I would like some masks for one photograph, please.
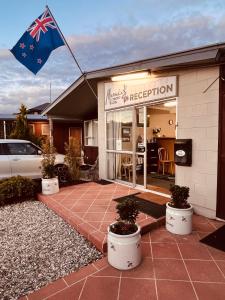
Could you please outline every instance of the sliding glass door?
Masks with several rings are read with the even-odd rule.
[[[146,167],[145,169],[146,161],[146,122],[146,108],[144,107],[139,108],[133,107],[131,108],[108,112],[106,114],[106,136],[107,158],[108,179],[123,181],[134,186],[138,185],[145,186],[146,182]]]
[[[123,110],[112,111],[106,113],[106,137],[107,159],[108,175],[108,179],[121,180],[131,184],[133,184],[133,121],[133,113],[132,109],[125,109]]]

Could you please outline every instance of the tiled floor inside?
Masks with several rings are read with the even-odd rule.
[[[108,265],[106,257],[78,271],[72,273],[21,299],[92,300],[123,300],[144,299],[170,300],[175,299],[190,300],[194,299],[205,300],[225,300],[225,253],[199,243],[200,239],[225,223],[193,215],[193,231],[191,235],[185,236],[172,235],[162,226],[142,235],[142,247],[143,259],[141,265],[135,269],[127,271],[119,271]],[[96,241],[100,241],[99,235],[105,235],[106,226],[115,218],[114,212],[115,204],[111,201],[113,197],[117,197],[137,191],[117,184],[102,186],[92,183],[88,183],[77,186],[61,189],[59,194],[49,197],[41,198],[48,206],[57,211],[74,226],[82,231],[95,230],[97,237]],[[139,222],[146,222],[147,217],[141,214]],[[85,226],[78,226],[85,223]]]

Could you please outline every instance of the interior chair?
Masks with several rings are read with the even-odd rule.
[[[173,175],[173,167],[174,161],[169,159],[168,150],[166,148],[160,147],[162,148],[158,148],[158,173],[160,173],[161,165],[162,167],[162,173],[164,176],[165,172],[165,167],[170,167],[171,174]]]
[[[128,178],[129,182],[130,181],[133,168],[132,160],[130,156],[131,155],[126,155],[126,156],[122,158],[121,169],[122,177]]]

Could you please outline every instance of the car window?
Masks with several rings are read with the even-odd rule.
[[[8,148],[8,151],[9,155],[34,155],[38,153],[38,151],[36,147],[31,144],[27,143],[9,143],[7,144]]]
[[[3,144],[0,144],[0,155],[5,155],[5,153]]]
[[[33,145],[28,143],[27,145],[26,143],[26,154],[29,155],[37,155],[38,153],[38,149]]]

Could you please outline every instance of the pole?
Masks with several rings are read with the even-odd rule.
[[[58,25],[49,8],[47,4],[46,6],[46,10],[47,9],[55,24],[60,34],[60,35],[68,49],[72,56],[77,66],[81,73],[84,77],[84,79],[92,92],[96,99],[98,100],[98,98],[89,82],[88,81],[86,77],[86,73],[82,70],[75,56],[72,51],[63,34]]]
[[[52,102],[51,99],[52,98],[51,95],[51,80],[50,83],[50,89],[49,94],[50,92],[49,96],[50,104]]]
[[[49,133],[50,137],[49,135],[50,140],[50,144],[52,147],[54,143],[53,136],[53,121],[51,116],[48,117],[49,121]]]
[[[4,138],[5,140],[7,138],[6,129],[6,122],[4,119],[3,124]]]

